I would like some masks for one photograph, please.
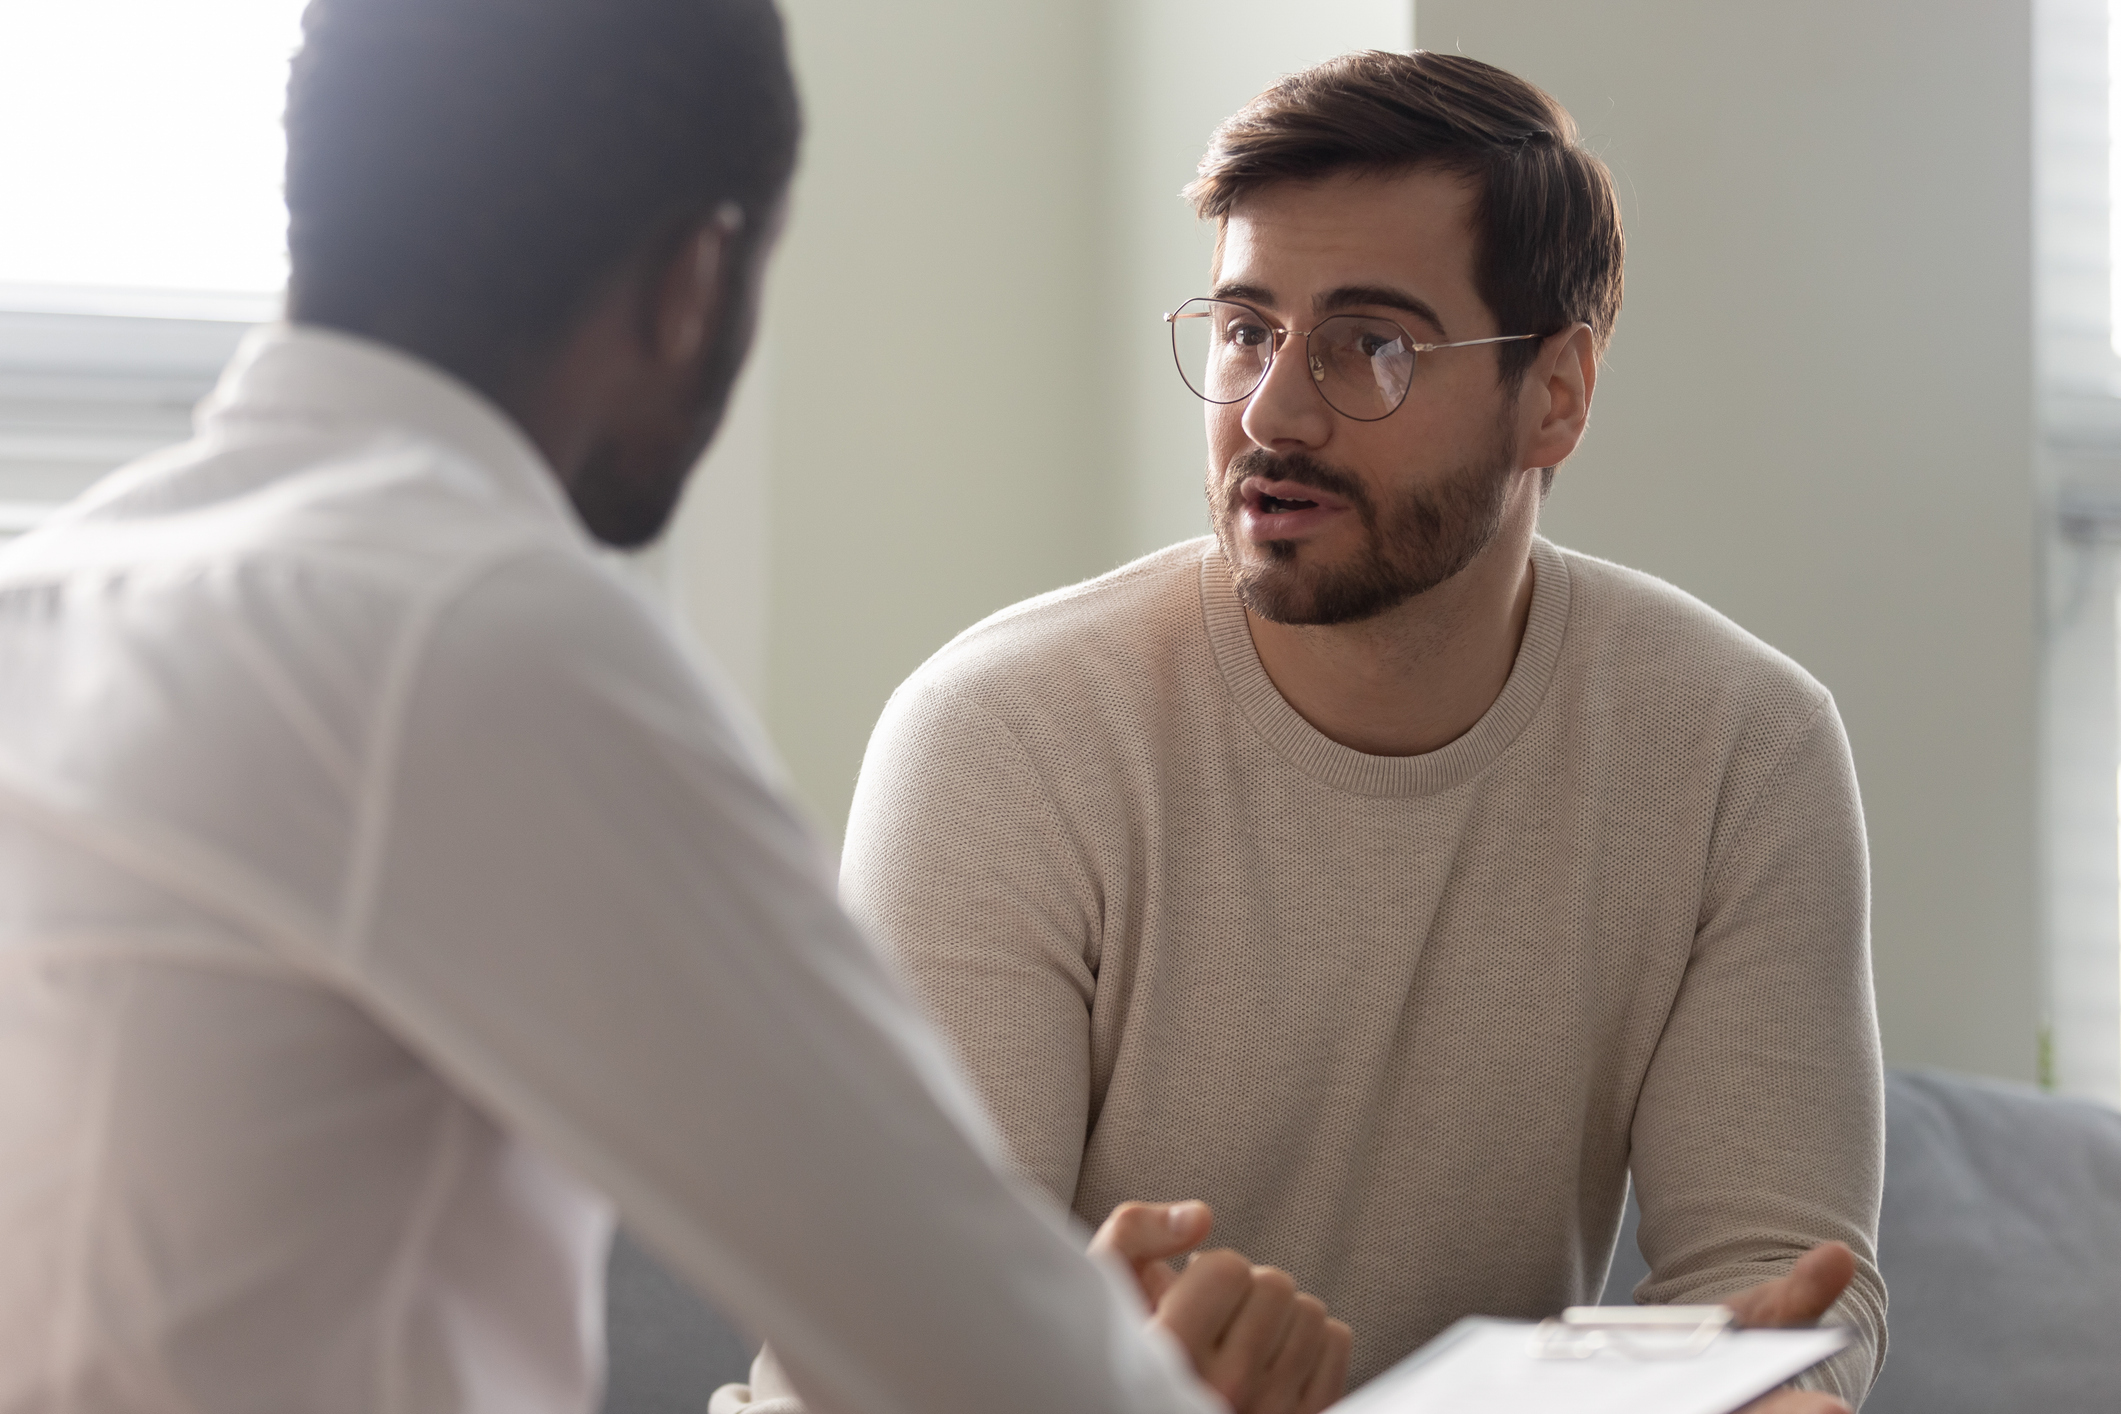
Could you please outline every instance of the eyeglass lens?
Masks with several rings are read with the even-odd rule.
[[[1417,355],[1404,331],[1392,321],[1357,315],[1337,315],[1320,322],[1307,337],[1292,334],[1283,354],[1307,360],[1312,378],[1328,404],[1351,420],[1378,420],[1392,413],[1406,397]],[[1273,357],[1273,330],[1257,312],[1240,304],[1197,298],[1182,305],[1171,321],[1174,352],[1182,378],[1196,395],[1213,404],[1241,402],[1259,386]]]

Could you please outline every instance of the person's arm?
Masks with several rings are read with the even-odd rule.
[[[855,793],[841,864],[841,897],[903,974],[958,1053],[1020,1169],[1065,1205],[1072,1203],[1082,1161],[1092,1102],[1091,1013],[1104,919],[1091,842],[1081,837],[1006,725],[979,705],[919,676],[893,696],[872,736]],[[1102,827],[1117,834],[1127,825],[1116,813]]]
[[[1056,1209],[1031,1202],[997,1172],[998,1147],[948,1054],[838,907],[820,853],[721,708],[634,598],[575,564],[541,556],[498,570],[445,607],[406,668],[360,796],[364,848],[353,862],[330,965],[376,1016],[491,1115],[610,1196],[628,1223],[746,1328],[771,1339],[813,1411],[1209,1411],[1215,1407],[1165,1342],[1145,1334],[1141,1304],[1083,1252]]]
[[[1190,1201],[1178,1203],[1125,1202],[1112,1212],[1088,1245],[1092,1255],[1130,1276],[1150,1309],[1152,1323],[1175,1342],[1200,1378],[1227,1402],[1234,1414],[1320,1414],[1343,1394],[1353,1342],[1350,1328],[1329,1316],[1319,1298],[1299,1291],[1286,1272],[1254,1265],[1234,1251],[1197,1251],[1213,1227],[1207,1204]],[[803,1405],[769,1345],[754,1359],[748,1383],[723,1385],[710,1400],[709,1414],[805,1414]],[[1181,1270],[1170,1263],[1188,1257]]]
[[[896,695],[876,731],[856,795],[842,877],[843,895],[907,973],[958,1049],[1021,1169],[1065,1207],[1074,1190],[1089,1108],[1089,1005],[1094,982],[1087,953],[1095,910],[1086,864],[1059,839],[1054,818],[1009,736],[989,719],[925,699],[915,687]],[[1252,1266],[1234,1253],[1206,1254],[1175,1276],[1161,1262],[1197,1246],[1208,1231],[1205,1205],[1199,1231],[1165,1250],[1144,1241],[1138,1206],[1106,1222],[1092,1248],[1128,1262],[1163,1329],[1177,1341],[1201,1377],[1240,1411],[1315,1410],[1337,1398],[1346,1376],[1349,1330],[1280,1271]],[[775,1353],[769,1347],[754,1365],[750,1383],[718,1391],[714,1414],[801,1414]],[[1203,1283],[1243,1279],[1246,1316],[1224,1322],[1204,1321]],[[968,824],[977,843],[965,849],[934,827],[939,820]],[[1263,1315],[1284,1324],[1261,1335]]]
[[[1765,1323],[1801,1321],[1828,1284],[1839,1292],[1824,1317],[1853,1326],[1857,1342],[1803,1383],[1858,1404],[1883,1359],[1886,1294],[1874,1260],[1883,1160],[1882,1077],[1868,949],[1868,877],[1862,817],[1848,748],[1831,701],[1822,700],[1749,779],[1733,778],[1709,860],[1706,891],[1694,950],[1638,1100],[1630,1158],[1642,1212],[1640,1243],[1652,1273],[1638,1294],[1649,1302],[1733,1301]],[[1849,1248],[1845,1283],[1787,1284],[1799,1259],[1826,1242]],[[1844,1270],[1829,1248],[1808,1271]]]

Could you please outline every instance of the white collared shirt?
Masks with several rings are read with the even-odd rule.
[[[115,474],[51,523],[0,551],[0,1411],[582,1411],[593,1403],[601,1360],[601,1276],[612,1208],[778,1354],[821,1411],[1207,1410],[1213,1406],[1050,1209],[1033,1210],[993,1168],[994,1142],[953,1064],[835,904],[827,865],[784,801],[751,731],[641,596],[598,559],[534,447],[493,407],[430,367],[359,339],[284,325],[255,334],[201,412],[195,440]]]

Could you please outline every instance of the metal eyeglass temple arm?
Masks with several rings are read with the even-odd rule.
[[[1497,336],[1435,344],[1423,343],[1410,344],[1410,348],[1417,352],[1425,352],[1448,348],[1480,345],[1541,338],[1535,334],[1520,334],[1508,336]]]
[[[1407,346],[1415,352],[1427,352],[1443,349],[1542,338],[1536,334],[1519,334],[1440,343],[1411,343]],[[1300,331],[1289,328],[1269,325],[1269,330],[1275,337],[1275,349],[1293,335],[1301,334],[1307,336],[1313,331]],[[1163,323],[1175,323],[1180,316],[1178,312],[1165,312],[1162,316]],[[1207,317],[1205,313],[1198,312],[1184,316],[1188,318]]]

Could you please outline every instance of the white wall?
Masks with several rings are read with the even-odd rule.
[[[1415,40],[1413,0],[1147,0],[1117,0],[1112,34],[1112,130],[1107,159],[1111,191],[1111,339],[1102,347],[1116,381],[1109,395],[1121,420],[1128,517],[1114,548],[1124,560],[1208,529],[1202,491],[1205,467],[1203,408],[1176,377],[1162,313],[1206,289],[1215,228],[1197,222],[1177,192],[1191,180],[1214,127],[1280,76],[1353,49],[1409,49]]]
[[[2040,1009],[2036,840],[2038,510],[2032,458],[2030,0],[1782,0],[1781,4],[1703,5],[1691,0],[1420,0],[1418,42],[1495,62],[1545,86],[1571,110],[1618,177],[1629,235],[1627,300],[1585,448],[1560,477],[1545,524],[1560,541],[1653,571],[1693,591],[1804,664],[1836,693],[1854,745],[1873,847],[1876,968],[1888,1058],[2031,1079]]]
[[[1095,363],[1102,213],[1097,139],[1106,103],[1097,7],[1062,3],[980,3],[976,0],[784,0],[809,123],[790,230],[765,311],[773,352],[767,719],[800,792],[829,836],[837,837],[869,730],[893,686],[954,633],[1003,604],[1105,568],[1114,440]]]
[[[886,7],[854,0],[783,0],[809,124],[791,225],[769,287],[756,422],[730,426],[675,528],[664,572],[680,583],[686,611],[723,653],[754,654],[757,702],[818,825],[836,839],[869,731],[890,690],[947,638],[989,612],[1200,530],[1200,408],[1171,375],[1161,314],[1204,282],[1207,245],[1179,197],[1213,125],[1276,75],[1349,47],[1410,43],[1409,0],[1113,0],[1103,5],[1071,0],[914,0]]]
[[[721,430],[691,478],[665,538],[645,555],[682,623],[758,715],[767,707],[772,452],[771,353],[764,345],[755,351],[736,387]]]

